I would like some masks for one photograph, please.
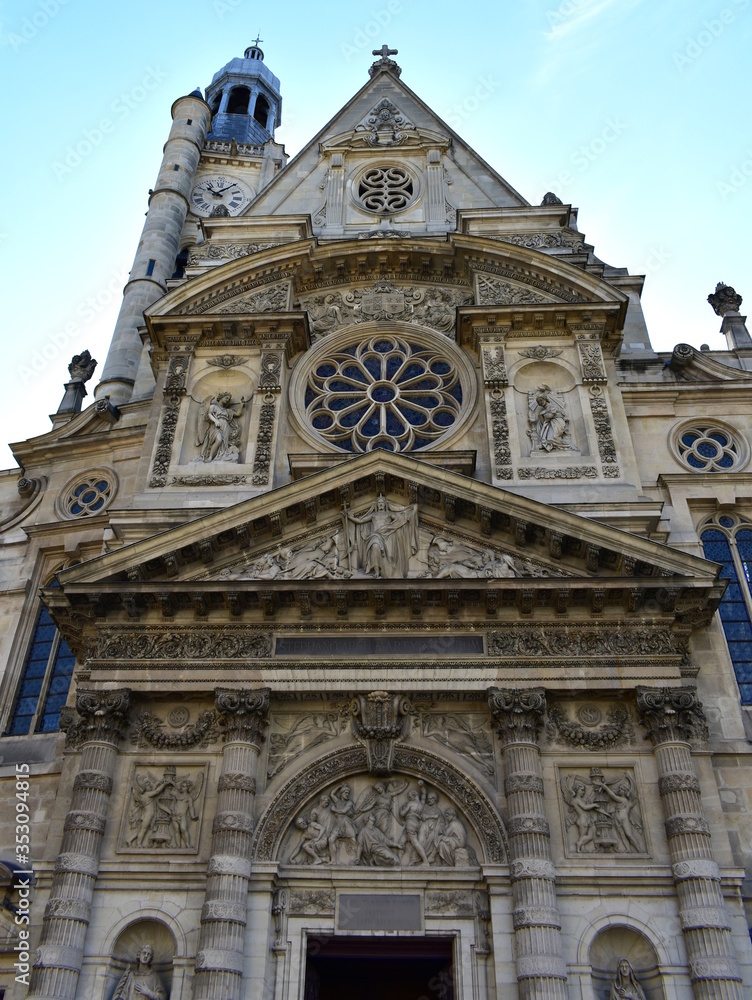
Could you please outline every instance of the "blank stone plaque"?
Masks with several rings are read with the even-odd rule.
[[[338,930],[351,930],[418,931],[422,929],[421,899],[420,895],[348,894],[339,894]]]

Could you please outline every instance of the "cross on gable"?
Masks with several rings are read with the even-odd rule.
[[[389,56],[398,54],[398,50],[389,48],[387,44],[383,44],[380,50],[372,50],[372,54],[376,56],[380,55],[383,61],[387,61]]]

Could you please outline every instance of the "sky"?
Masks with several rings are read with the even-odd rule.
[[[261,35],[266,64],[281,81],[284,120],[275,137],[294,155],[366,81],[373,50],[386,43],[397,50],[404,81],[533,205],[549,190],[579,208],[579,227],[602,260],[646,277],[643,305],[654,347],[664,351],[681,342],[724,349],[720,321],[705,300],[719,280],[730,284],[752,304],[749,227],[752,215],[752,73],[752,0],[464,0],[350,0],[346,3],[298,0],[263,5],[242,0],[0,0],[0,85],[3,131],[0,182],[5,201],[0,220],[0,288],[3,304],[3,362],[0,368],[0,441],[17,441],[46,432],[63,395],[70,358],[87,347],[99,363],[84,403],[89,403],[104,360],[171,122],[170,107],[175,98],[208,84],[214,73]],[[2,449],[0,469],[16,466],[10,450]]]

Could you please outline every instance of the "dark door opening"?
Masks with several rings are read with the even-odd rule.
[[[453,938],[308,938],[304,1000],[454,1000],[453,964],[452,960]]]

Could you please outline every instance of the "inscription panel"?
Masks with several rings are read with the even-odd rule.
[[[452,635],[419,634],[410,636],[395,635],[329,636],[280,636],[275,639],[275,656],[351,656],[355,655],[433,657],[440,653],[447,655],[482,655],[484,651],[483,637],[478,635]]]
[[[422,927],[422,916],[421,895],[354,894],[344,893],[338,896],[337,929],[343,931],[363,930],[368,931],[420,931]]]

